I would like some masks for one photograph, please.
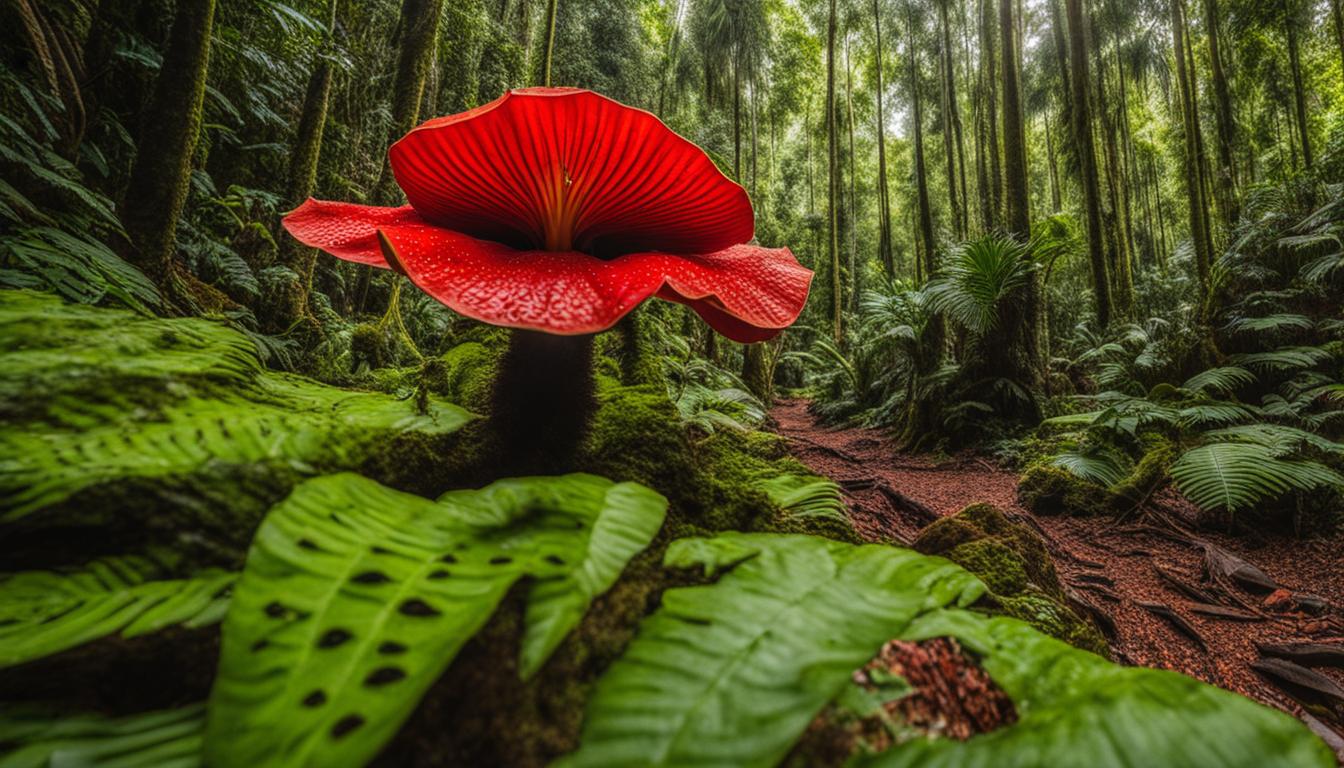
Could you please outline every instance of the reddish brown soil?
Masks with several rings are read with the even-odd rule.
[[[1191,600],[1158,575],[1155,563],[1197,585],[1203,568],[1203,551],[1154,532],[1154,528],[1107,518],[1035,517],[1016,501],[1017,474],[981,457],[970,455],[939,459],[901,453],[879,430],[818,428],[802,400],[781,401],[772,413],[781,434],[790,439],[794,453],[812,469],[850,487],[848,500],[855,527],[872,542],[909,543],[926,522],[924,513],[951,515],[974,502],[986,502],[1033,519],[1046,537],[1063,580],[1077,589],[1101,576],[1113,583],[1105,589],[1082,592],[1113,621],[1112,657],[1119,662],[1178,671],[1307,719],[1312,715],[1344,739],[1341,712],[1315,708],[1312,713],[1249,666],[1260,657],[1255,643],[1309,642],[1338,643],[1344,640],[1344,534],[1304,539],[1282,536],[1253,539],[1200,531],[1197,535],[1256,566],[1288,590],[1320,596],[1331,605],[1323,614],[1313,615],[1260,594],[1235,589],[1231,597],[1261,615],[1253,621],[1232,621],[1193,613]],[[1194,511],[1171,491],[1159,495],[1150,511],[1188,525]],[[1198,633],[1206,647],[1139,604],[1166,605]],[[1316,668],[1320,672],[1344,686],[1344,671]]]

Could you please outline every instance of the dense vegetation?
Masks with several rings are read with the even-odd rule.
[[[1106,622],[1061,579],[1032,515],[1104,516],[1184,538],[1199,530],[1340,544],[1344,497],[1344,6],[1336,0],[114,0],[14,1],[0,6],[0,563],[0,765],[837,765],[1331,765],[1331,749],[1294,718],[1174,672],[1132,667],[1108,657]],[[728,340],[746,322],[738,308],[663,293],[593,335],[539,337],[454,313],[378,232],[384,269],[330,257],[288,235],[281,220],[312,197],[396,207],[405,200],[387,148],[424,120],[485,105],[511,89],[547,85],[587,88],[649,112],[695,145],[751,199],[757,251],[787,247],[816,276],[796,324],[755,344]],[[1018,472],[1020,513],[978,504],[929,525],[913,541],[863,541],[838,483],[802,465],[769,424],[780,395],[806,397],[821,424],[881,429],[901,451],[972,456]],[[914,682],[860,671],[892,642],[916,644],[952,639],[1008,715],[966,740],[900,718]],[[1318,734],[1340,733],[1344,692],[1331,676],[1295,679],[1326,699],[1306,716]],[[550,240],[544,251],[583,250],[609,264],[631,255]]]

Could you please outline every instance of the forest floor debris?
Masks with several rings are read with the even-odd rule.
[[[830,429],[817,425],[805,400],[780,400],[771,414],[796,455],[814,471],[832,478],[844,488],[856,530],[869,541],[909,544],[927,522],[927,511],[947,517],[976,502],[987,502],[1043,533],[1066,586],[1105,598],[1089,604],[1107,616],[1112,658],[1123,663],[1173,670],[1238,693],[1297,716],[1324,735],[1344,760],[1344,707],[1337,702],[1303,701],[1262,672],[1281,669],[1284,655],[1304,664],[1316,654],[1284,654],[1283,647],[1338,647],[1344,640],[1344,533],[1306,539],[1261,535],[1234,536],[1219,532],[1192,532],[1194,508],[1170,490],[1155,495],[1164,517],[1179,527],[1118,523],[1110,517],[1036,517],[1020,506],[1016,498],[1017,474],[971,454],[941,459],[903,454],[880,431],[860,428]],[[1344,683],[1344,671],[1331,664],[1320,664],[1310,671],[1311,682],[1332,690]],[[1155,621],[1153,606],[1163,606],[1175,619]]]

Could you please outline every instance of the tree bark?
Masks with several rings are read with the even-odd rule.
[[[1225,229],[1229,232],[1235,227],[1239,215],[1237,190],[1239,181],[1234,156],[1234,148],[1236,144],[1236,130],[1229,85],[1223,65],[1220,40],[1221,32],[1218,0],[1204,0],[1205,19],[1208,39],[1210,65],[1214,99],[1214,108],[1218,140],[1218,167],[1215,174],[1216,187]]]
[[[842,280],[840,275],[838,201],[840,188],[838,160],[839,146],[835,78],[836,60],[837,0],[830,0],[827,30],[827,77],[826,116],[828,140],[828,180],[829,188],[828,211],[828,258],[832,288],[831,307],[833,336],[837,343],[842,340]]]
[[[1284,0],[1283,10],[1293,87],[1294,105],[1304,167],[1309,170],[1314,166],[1314,160],[1307,117],[1305,88],[1303,80],[1298,32],[1298,19],[1299,13],[1294,0]]]
[[[189,191],[192,161],[199,137],[215,4],[213,0],[179,0],[173,22],[168,45],[148,108],[129,184],[119,212],[132,246],[132,261],[160,285],[167,285],[173,276],[176,227]]]
[[[917,264],[917,277],[922,281],[930,280],[936,271],[934,229],[927,180],[927,168],[924,149],[922,99],[918,79],[918,58],[914,35],[915,21],[912,11],[908,15],[909,24],[908,35],[909,84],[911,93],[913,128],[913,143],[918,219],[920,239]]]
[[[1096,307],[1097,327],[1105,329],[1111,321],[1112,310],[1110,280],[1103,242],[1100,194],[1090,106],[1089,52],[1084,27],[1082,0],[1064,0],[1068,21],[1068,35],[1071,70],[1069,74],[1071,87],[1073,145],[1077,155],[1087,226],[1087,243]]]
[[[326,39],[316,58],[307,87],[290,159],[285,203],[291,208],[297,207],[314,194],[333,74],[329,56],[335,32],[339,0],[329,0]],[[279,251],[280,263],[295,273],[297,283],[285,287],[285,293],[266,302],[267,310],[258,314],[270,316],[262,322],[267,332],[274,333],[282,332],[310,312],[308,303],[316,254],[315,250],[290,237],[282,237]]]
[[[953,230],[960,239],[965,236],[963,205],[958,196],[955,149],[956,135],[955,124],[960,121],[956,116],[957,111],[952,54],[947,8],[948,0],[938,0],[940,48],[939,63],[943,137],[949,207]]]
[[[403,0],[399,25],[401,32],[397,70],[392,93],[392,121],[387,144],[390,145],[412,129],[419,120],[423,93],[436,49],[439,24],[444,0]],[[401,197],[389,164],[385,158],[373,198],[377,203],[390,205],[398,202]]]
[[[1170,11],[1184,139],[1184,173],[1187,189],[1189,228],[1194,248],[1197,272],[1201,289],[1201,299],[1208,296],[1210,289],[1211,256],[1212,250],[1207,228],[1207,204],[1203,195],[1204,187],[1200,171],[1197,111],[1194,84],[1187,65],[1188,41],[1184,19],[1184,0],[1170,0]]]
[[[891,217],[887,173],[885,136],[886,114],[884,107],[884,86],[883,82],[884,61],[882,45],[881,16],[878,0],[872,1],[875,29],[876,61],[876,95],[878,162],[879,243],[879,257],[888,278],[895,278],[894,254],[891,239]]]

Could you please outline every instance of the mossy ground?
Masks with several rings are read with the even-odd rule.
[[[974,504],[952,517],[944,518],[926,527],[912,546],[921,553],[946,557],[975,574],[984,582],[989,591],[981,605],[991,612],[1010,616],[1030,623],[1042,631],[1075,646],[1104,655],[1108,652],[1106,642],[1096,627],[1074,612],[1069,606],[1048,550],[1039,535],[1026,526],[1009,520],[996,508],[987,504]]]

